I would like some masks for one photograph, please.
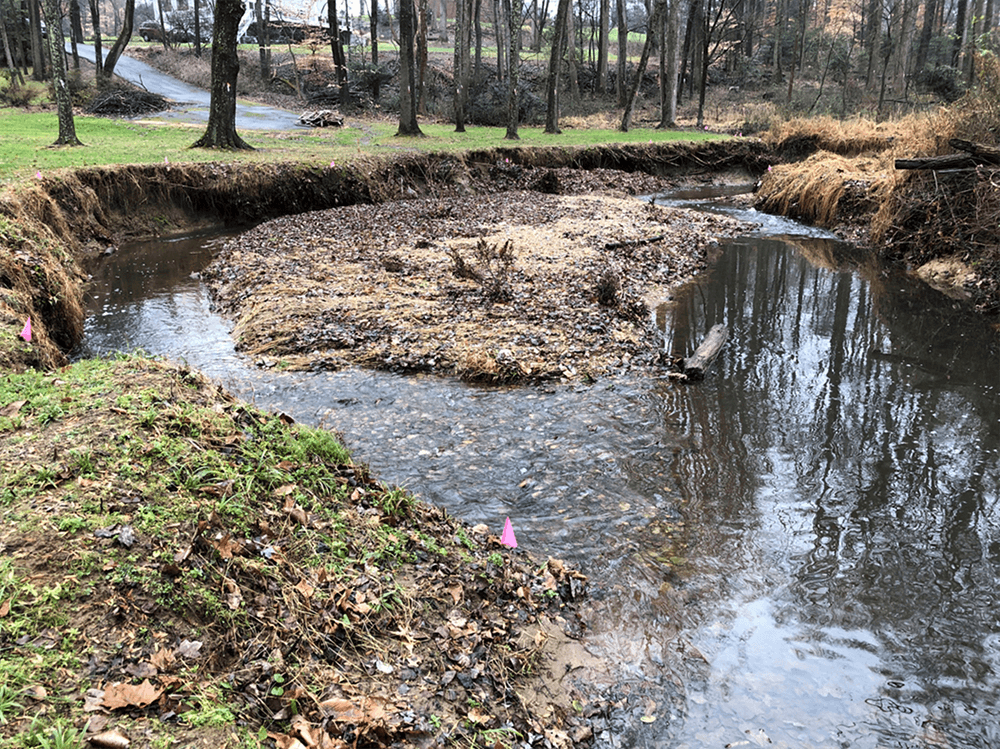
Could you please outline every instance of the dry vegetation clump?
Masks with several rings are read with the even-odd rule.
[[[873,221],[872,235],[886,257],[904,260],[917,269],[935,260],[948,259],[952,266],[951,279],[943,286],[950,292],[971,300],[981,311],[1000,312],[1000,210],[1000,170],[992,166],[984,166],[973,170],[944,173],[916,170],[899,173]],[[928,127],[924,150],[909,152],[906,156],[930,156],[954,153],[950,140],[957,138],[992,147],[1000,146],[1000,59],[985,57],[977,60],[978,84],[975,89],[938,116]]]
[[[934,275],[941,289],[972,301],[981,311],[1000,310],[1000,233],[995,216],[1000,215],[1000,183],[992,166],[969,171],[895,170],[893,160],[955,153],[949,142],[953,137],[996,147],[1000,123],[1000,62],[984,59],[978,88],[951,108],[923,117],[908,117],[894,123],[837,122],[824,118],[792,121],[776,129],[766,138],[780,152],[809,156],[800,161],[774,166],[761,180],[755,203],[758,208],[829,228],[869,224],[868,241],[880,247],[881,255],[919,269],[932,261],[948,258],[946,274],[940,266],[919,271],[920,276]]]
[[[3,715],[0,744],[60,725],[81,741],[114,730],[120,743],[93,742],[95,746],[152,745],[246,746],[247,736],[269,737],[279,745],[335,748],[441,745],[493,746],[500,738],[545,736],[549,746],[564,747],[589,733],[585,720],[573,716],[572,699],[587,700],[560,681],[568,670],[593,663],[552,661],[582,626],[571,602],[582,597],[586,578],[554,559],[542,564],[503,546],[485,525],[470,528],[398,488],[382,485],[351,458],[333,433],[290,425],[290,419],[236,402],[217,386],[182,366],[132,357],[78,363],[53,376],[35,371],[9,377],[0,387],[23,398],[0,410],[0,491],[6,521],[0,529],[0,589]]]
[[[333,209],[270,221],[229,242],[205,275],[222,310],[235,318],[237,347],[255,357],[297,368],[335,368],[358,365],[400,370],[424,370],[476,379],[513,379],[606,374],[659,354],[659,340],[648,313],[638,314],[638,299],[652,305],[667,298],[672,287],[705,266],[708,247],[717,237],[736,234],[742,225],[722,217],[677,210],[634,200],[593,195],[568,197],[506,191],[488,196],[404,201]],[[516,247],[502,273],[509,302],[483,291],[480,282],[456,275],[456,254],[482,278],[488,277],[474,257],[478,247],[497,248]],[[624,303],[610,306],[599,301],[596,284],[610,261],[620,266]]]
[[[762,178],[756,194],[755,205],[760,210],[790,217],[815,225],[828,228],[853,221],[866,222],[878,208],[878,198],[891,180],[891,172],[887,171],[885,160],[877,157],[862,157],[848,158],[827,152],[818,152],[800,162],[775,166]]]
[[[806,156],[815,151],[822,151],[846,157],[877,154],[895,148],[910,152],[921,151],[934,141],[931,137],[929,141],[932,120],[924,115],[913,115],[890,122],[878,122],[861,118],[841,120],[826,116],[811,118],[799,118],[777,123],[762,139],[779,154],[790,156]]]

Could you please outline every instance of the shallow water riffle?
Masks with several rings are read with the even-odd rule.
[[[341,432],[349,446],[386,481],[399,483],[471,522],[486,522],[498,532],[509,515],[522,549],[568,560],[592,577],[590,648],[616,664],[615,680],[598,686],[621,703],[610,715],[594,717],[598,746],[700,747],[767,743],[777,746],[991,746],[999,741],[995,697],[1000,688],[1000,347],[995,328],[898,274],[867,266],[853,249],[824,234],[760,216],[768,231],[723,244],[713,267],[657,313],[663,345],[674,354],[688,354],[715,322],[728,325],[729,341],[703,383],[681,385],[656,372],[604,379],[592,385],[563,384],[515,389],[473,387],[453,380],[362,371],[306,374],[259,370],[233,351],[227,323],[215,316],[195,274],[220,240],[200,238],[125,249],[96,272],[83,354],[138,348],[187,361],[250,400]],[[714,203],[711,210],[743,211]]]

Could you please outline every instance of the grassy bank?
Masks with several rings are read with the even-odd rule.
[[[226,164],[270,164],[286,162],[325,164],[360,157],[389,156],[405,152],[459,152],[516,146],[573,148],[617,143],[654,144],[718,140],[727,137],[716,133],[636,128],[624,134],[611,129],[565,129],[561,135],[547,135],[538,127],[520,127],[520,142],[504,141],[504,128],[470,127],[465,133],[456,133],[452,125],[422,123],[424,138],[396,138],[397,122],[348,120],[344,128],[295,130],[290,132],[241,130],[242,137],[258,150],[224,155]],[[219,152],[189,147],[202,133],[204,127],[79,116],[75,118],[77,133],[85,147],[50,148],[59,130],[55,112],[30,112],[0,108],[0,129],[4,134],[0,164],[0,181],[13,182],[58,174],[62,170],[121,164],[188,164],[220,161]]]
[[[290,420],[234,401],[216,386],[186,368],[142,358],[82,362],[58,372],[7,373],[0,378],[0,550],[0,744],[11,747],[79,746],[83,736],[115,731],[141,746],[256,746],[311,735],[318,746],[382,746],[417,737],[475,745],[509,741],[517,735],[567,730],[567,693],[536,702],[530,685],[541,683],[561,630],[556,621],[582,582],[556,562],[538,565],[500,545],[496,529],[466,528],[400,489],[383,485],[354,462],[333,433],[291,425]],[[445,691],[441,675],[457,669],[463,676]]]

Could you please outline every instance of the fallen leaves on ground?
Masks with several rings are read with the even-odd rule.
[[[405,371],[431,371],[478,380],[505,381],[603,375],[658,358],[661,346],[651,310],[669,297],[672,289],[706,265],[708,249],[719,237],[735,235],[743,226],[731,219],[656,205],[636,198],[590,194],[570,196],[511,190],[489,195],[418,199],[338,208],[272,220],[230,241],[205,275],[221,309],[236,318],[237,346],[265,364],[334,369],[352,364]]]

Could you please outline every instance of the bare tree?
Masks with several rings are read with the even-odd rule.
[[[339,88],[339,105],[344,108],[349,102],[348,70],[337,12],[336,0],[328,0],[328,19],[330,34],[331,52]]]
[[[627,132],[630,127],[634,102],[655,40],[655,30],[658,28],[665,0],[654,0],[653,10],[648,20],[646,37],[639,63],[630,88],[622,120],[619,129],[623,132]]]
[[[39,7],[39,0],[28,0],[27,4],[29,13],[29,33],[31,42],[32,64],[32,78],[37,81],[45,81],[45,59],[43,53],[43,42],[41,30],[41,13]]]
[[[417,69],[416,83],[417,89],[417,107],[419,113],[426,114],[425,91],[425,79],[428,61],[427,18],[428,0],[417,0],[417,22],[416,47]]]
[[[504,0],[508,7],[508,12],[510,36],[509,65],[507,83],[508,81],[508,100],[507,127],[505,139],[515,140],[519,139],[518,131],[519,119],[519,83],[522,15],[523,13],[522,0]]]
[[[46,0],[43,10],[46,18],[48,49],[50,57],[53,86],[57,103],[58,135],[54,145],[69,146],[83,145],[76,136],[73,114],[72,96],[67,83],[65,60],[64,40],[62,32],[62,18],[59,0]]]
[[[454,108],[456,132],[465,132],[466,109],[468,100],[469,75],[471,64],[470,53],[473,0],[456,0],[456,17],[454,45],[453,75],[455,91],[454,98]]]
[[[126,0],[126,4],[122,31],[108,52],[101,73],[97,78],[98,86],[105,86],[109,84],[112,78],[116,64],[132,37],[135,5],[135,0]]]
[[[567,27],[567,18],[571,10],[570,5],[570,0],[559,0],[554,27],[547,82],[547,107],[545,133],[556,134],[561,132],[558,125],[559,112],[558,99],[558,83]]]
[[[609,46],[610,4],[610,0],[600,0],[599,17],[598,45],[597,88],[599,94],[603,95],[607,89]]]
[[[89,0],[89,5],[91,16],[91,20],[94,33],[95,63],[95,75],[98,80],[101,78],[103,69],[103,61],[102,38],[100,24],[100,5],[98,0]]]
[[[413,0],[400,0],[399,20],[400,30],[400,121],[396,136],[422,136],[417,119],[416,106],[414,44],[414,13]]]
[[[208,126],[205,133],[192,147],[225,149],[230,150],[254,150],[236,132],[236,104],[237,82],[240,66],[237,51],[237,39],[238,25],[245,11],[243,0],[216,0],[211,67],[211,90]]]
[[[669,0],[667,12],[663,14],[660,75],[661,119],[658,128],[668,128],[676,125],[677,103],[678,98],[680,25],[682,0]]]
[[[370,27],[372,62],[374,73],[373,89],[372,91],[373,101],[378,104],[380,96],[380,84],[378,72],[378,0],[371,0]]]
[[[627,17],[625,0],[616,0],[616,7],[618,38],[618,56],[616,72],[616,90],[618,106],[622,107],[626,105],[627,93],[626,83],[628,55],[627,51],[628,29]]]
[[[4,17],[3,5],[0,3],[0,40],[3,44],[7,66],[11,73],[10,82],[11,90],[16,92],[17,88],[25,83],[19,67],[15,64],[9,36],[8,37],[7,28]]]
[[[266,84],[271,81],[271,54],[269,40],[270,31],[269,26],[270,4],[262,0],[255,0],[254,7],[257,40],[259,52],[260,69],[261,81]]]

